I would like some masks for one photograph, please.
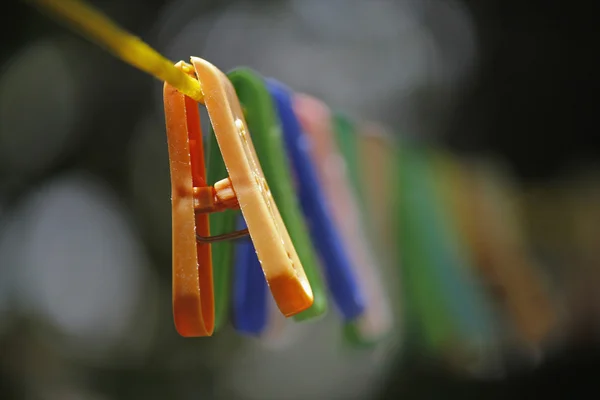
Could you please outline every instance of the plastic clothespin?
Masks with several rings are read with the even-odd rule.
[[[274,200],[277,205],[305,271],[313,291],[314,301],[310,308],[294,316],[295,320],[303,320],[317,317],[323,315],[327,309],[327,299],[321,274],[319,260],[310,237],[309,231],[302,214],[297,197],[292,175],[286,153],[280,125],[276,110],[264,79],[258,73],[246,68],[239,68],[228,73],[228,77],[236,91],[248,122],[249,132],[254,141],[258,159],[261,163]]]
[[[357,136],[357,143],[359,162],[358,172],[360,175],[359,180],[363,188],[363,200],[369,216],[363,221],[368,228],[372,239],[371,244],[382,268],[383,282],[388,290],[388,295],[393,311],[394,321],[398,332],[405,332],[405,315],[406,303],[404,299],[400,254],[402,250],[395,232],[394,215],[398,207],[397,194],[399,183],[396,167],[399,148],[398,140],[390,134],[386,127],[369,121],[363,121],[357,129],[360,133]]]
[[[364,194],[365,190],[360,179],[360,167],[358,141],[358,132],[354,122],[348,116],[338,111],[331,113],[332,123],[332,131],[335,137],[337,147],[340,153],[344,158],[346,166],[348,179],[352,186],[356,197],[360,206],[364,209],[365,205]]]
[[[198,108],[195,102],[166,83],[163,92],[170,166],[172,197],[173,252],[173,307],[176,330],[183,336],[210,336],[214,328],[214,304],[211,249],[209,243],[198,243],[195,236],[209,237],[210,233],[207,214],[197,213],[195,188],[207,187],[203,160],[204,156]],[[212,189],[209,194],[210,199],[214,197]],[[176,64],[183,69],[183,63]]]
[[[280,311],[286,316],[296,315],[312,306],[313,294],[301,263],[274,201],[254,149],[240,104],[231,83],[224,74],[207,61],[192,56],[192,66],[181,62],[176,66],[191,76],[195,75],[200,82],[203,98],[229,175],[211,187],[206,182],[202,141],[197,103],[177,91],[170,84],[165,84],[164,97],[172,183],[173,241],[173,305],[175,324],[179,333],[184,336],[210,336],[214,329],[214,306],[211,243],[250,234],[268,284]],[[237,206],[241,211],[249,230],[219,236],[210,236],[208,214]]]
[[[496,317],[494,322],[498,332],[496,341],[505,340],[507,323],[505,318],[503,304],[498,303],[497,288],[487,282],[485,273],[481,273],[481,268],[485,269],[486,265],[480,264],[481,261],[488,262],[478,258],[477,243],[473,242],[473,221],[484,217],[480,213],[481,204],[473,195],[472,189],[464,178],[459,161],[441,149],[431,150],[431,161],[436,177],[435,182],[442,200],[447,223],[452,226],[453,235],[460,250],[465,269],[467,274],[472,274],[478,277],[479,288],[488,296],[493,310]],[[503,293],[499,295],[502,300],[509,293]],[[481,234],[487,235],[486,231]]]
[[[233,306],[233,326],[238,332],[254,336],[260,335],[266,328],[269,314],[268,309],[268,287],[252,242],[249,238],[236,240],[235,247],[234,267]],[[246,229],[246,225],[241,215],[238,219],[238,230]]]
[[[249,270],[255,266],[248,264],[257,259],[252,241],[248,238],[216,242],[212,244],[213,264],[220,266],[213,271],[215,299],[215,331],[219,331],[230,319],[236,329],[241,333],[253,335],[266,323],[261,315],[260,307],[256,305],[262,301],[262,291],[256,291],[256,280],[250,280],[246,278],[256,278],[255,274]],[[240,211],[231,209],[210,214],[210,226],[214,235],[222,235],[235,230],[239,231],[248,228]],[[209,182],[217,182],[228,174],[212,125],[205,139],[208,152],[208,162],[207,173]],[[254,292],[254,296],[250,299],[249,303],[245,303],[247,292]],[[261,271],[261,279],[264,285],[264,276]]]
[[[219,267],[214,269],[213,274],[215,301],[215,331],[219,331],[229,319],[232,295],[232,272],[236,242],[232,240],[213,242],[211,246],[213,264]],[[211,125],[209,134],[206,138],[207,149],[208,153],[207,170],[208,182],[216,182],[228,175],[218,144]],[[238,218],[242,218],[239,209],[227,209],[220,212],[209,214],[211,233],[216,236],[228,234],[236,229],[236,222]]]
[[[399,265],[397,251],[401,251],[395,241],[393,218],[391,218],[392,210],[396,208],[397,204],[394,200],[394,189],[397,185],[398,178],[394,167],[399,145],[383,127],[372,122],[362,122],[357,144],[360,162],[359,174],[361,183],[364,188],[364,201],[369,212],[369,218],[365,222],[370,225],[376,239],[373,244],[383,256],[386,263]]]
[[[337,227],[334,223],[329,208],[333,206],[327,202],[323,188],[325,182],[321,182],[313,162],[311,152],[311,139],[304,133],[293,108],[293,94],[287,87],[273,79],[267,81],[269,90],[274,100],[283,130],[286,148],[289,155],[296,181],[300,203],[304,214],[308,222],[315,246],[322,260],[328,287],[336,305],[345,320],[353,320],[364,311],[364,300],[360,291],[349,253],[346,249]]]
[[[415,167],[413,144],[402,141],[396,159],[396,177],[397,183],[394,200],[398,206],[392,217],[396,230],[395,236],[402,251],[399,254],[402,267],[403,292],[406,306],[404,311],[407,321],[407,339],[411,341],[410,348],[420,347],[420,352],[427,352],[431,355],[437,355],[444,350],[444,346],[455,342],[457,334],[455,324],[448,310],[448,306],[441,291],[439,282],[432,267],[432,261],[428,254],[439,251],[439,243],[428,240],[423,229],[423,213],[429,213],[422,200],[424,195],[418,186],[423,173]]]
[[[392,323],[391,312],[379,281],[377,265],[368,245],[360,219],[360,209],[347,173],[346,163],[338,148],[333,130],[331,113],[326,105],[319,100],[303,94],[297,94],[294,99],[294,109],[305,131],[314,143],[311,154],[322,182],[325,182],[324,191],[331,207],[333,219],[349,252],[365,303],[364,313],[350,323],[354,325],[346,329],[354,330],[356,334],[348,337],[361,337],[362,343],[371,343],[379,339],[390,331]]]
[[[437,244],[437,249],[428,252],[436,279],[439,283],[440,292],[443,294],[458,335],[453,357],[459,357],[462,363],[464,357],[481,359],[489,355],[488,351],[494,349],[496,344],[494,334],[495,321],[488,305],[488,300],[466,265],[469,260],[465,259],[443,204],[443,194],[439,189],[436,172],[431,161],[431,153],[424,149],[412,153],[414,165],[420,174],[420,178],[411,188],[421,196],[420,202],[427,208],[421,207],[413,212],[420,212],[421,225],[427,240]]]
[[[344,331],[348,340],[352,343],[362,345],[371,345],[391,332],[392,324],[392,311],[387,287],[383,283],[383,273],[382,264],[372,251],[373,243],[368,238],[372,236],[369,221],[371,217],[371,213],[366,203],[366,189],[363,184],[362,180],[360,155],[358,145],[359,131],[355,122],[341,112],[336,112],[331,115],[332,130],[336,144],[345,162],[348,180],[358,208],[356,217],[361,228],[364,250],[366,256],[365,263],[360,266],[367,296],[367,308],[363,317],[356,323],[346,324]]]
[[[239,101],[231,84],[224,74],[211,64],[199,58],[191,57],[191,65],[181,62],[175,65],[138,38],[119,27],[99,11],[77,0],[31,0],[39,7],[57,16],[87,37],[103,46],[125,62],[165,82],[163,91],[171,174],[173,229],[173,307],[176,329],[184,336],[208,336],[213,333],[215,322],[215,307],[211,244],[250,234],[266,279],[279,310],[286,316],[293,316],[311,307],[313,303],[313,293],[301,263],[274,201],[256,155]],[[229,175],[211,186],[207,185],[199,114],[196,101],[206,106],[223,159]],[[240,208],[249,230],[229,232],[210,237],[209,213]]]
[[[450,169],[446,168],[451,159],[449,154],[442,155],[442,151],[431,147],[427,153],[428,165],[432,175],[433,188],[439,205],[441,226],[445,234],[445,239],[449,244],[450,251],[448,259],[462,278],[463,292],[470,307],[464,310],[463,314],[467,316],[471,315],[473,323],[466,339],[479,346],[478,355],[484,362],[479,365],[480,372],[485,372],[489,368],[501,368],[502,363],[499,345],[503,339],[501,332],[503,325],[497,308],[493,307],[491,293],[487,291],[480,276],[475,269],[472,249],[462,230],[461,214],[457,212],[455,205],[455,199],[452,195]],[[441,162],[443,156],[446,162]]]
[[[455,163],[451,165],[451,160],[445,158],[443,168],[453,174],[455,187],[462,188],[455,194],[463,196],[462,208],[458,211],[463,217],[466,240],[471,244],[475,259],[474,268],[480,273],[507,319],[512,322],[513,331],[523,344],[537,346],[547,339],[558,321],[557,310],[542,272],[531,256],[525,250],[524,240],[517,218],[517,212],[513,207],[514,192],[508,174],[496,166],[472,163],[468,171]],[[465,206],[468,201],[468,211]]]
[[[362,212],[361,225],[365,227],[371,240],[369,245],[373,246],[382,241],[391,231],[385,232],[382,228],[378,229],[382,220],[389,220],[389,215],[392,205],[389,189],[392,185],[393,153],[396,144],[383,135],[383,129],[371,123],[358,124],[343,113],[335,112],[333,115],[332,128],[336,138],[336,142],[345,161],[348,177]],[[374,238],[374,232],[381,233],[381,237]]]

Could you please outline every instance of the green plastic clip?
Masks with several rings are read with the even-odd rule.
[[[246,115],[246,119],[265,177],[269,184],[271,192],[280,212],[311,286],[314,297],[313,306],[293,317],[297,321],[310,319],[323,315],[327,310],[327,299],[321,274],[319,261],[312,243],[305,221],[298,203],[293,178],[287,158],[280,126],[275,107],[263,77],[249,68],[238,68],[227,74],[235,89]],[[215,271],[220,267],[215,264]]]

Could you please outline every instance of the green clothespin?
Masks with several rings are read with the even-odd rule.
[[[475,268],[474,250],[471,243],[468,239],[464,227],[465,217],[460,208],[459,201],[453,192],[459,185],[454,168],[457,162],[453,156],[435,148],[430,148],[427,154],[428,163],[432,176],[433,190],[438,201],[439,213],[442,228],[445,232],[445,239],[450,245],[449,259],[457,274],[463,277],[461,291],[465,296],[466,303],[463,314],[468,325],[463,347],[467,352],[467,359],[462,358],[460,367],[470,367],[471,357],[475,355],[477,373],[485,372],[502,366],[502,356],[499,351],[500,344],[503,339],[502,329],[506,321],[502,319],[498,308],[493,304],[491,295]],[[476,204],[470,204],[470,213],[476,213]]]
[[[323,315],[327,309],[327,299],[320,270],[319,260],[316,255],[307,227],[297,200],[295,187],[287,158],[277,114],[271,97],[264,80],[258,73],[246,68],[238,68],[227,74],[235,89],[241,104],[245,111],[246,119],[255,148],[273,197],[278,207],[312,288],[314,299],[312,307],[293,317],[298,321],[306,320]],[[220,267],[215,262],[215,271]]]
[[[433,354],[438,354],[443,351],[446,344],[456,340],[456,328],[448,311],[447,304],[444,298],[430,258],[427,253],[439,251],[439,244],[431,239],[423,229],[423,224],[428,223],[422,216],[431,212],[422,200],[423,194],[420,181],[424,178],[423,173],[418,166],[415,153],[417,150],[414,144],[403,141],[398,153],[397,166],[397,178],[399,182],[396,202],[398,206],[396,216],[399,242],[401,250],[400,255],[403,277],[403,288],[406,294],[407,315],[413,324],[412,332],[417,341],[416,345]]]
[[[371,218],[371,212],[367,200],[366,191],[370,189],[365,187],[365,177],[362,171],[365,160],[361,160],[359,145],[359,131],[354,122],[344,114],[339,112],[333,112],[332,118],[333,131],[338,148],[345,161],[349,180],[360,211],[359,219],[362,227],[367,231],[365,238],[372,238],[376,236],[374,227]],[[367,347],[373,346],[392,332],[391,321],[388,322],[389,330],[374,336],[365,335],[366,328],[359,321],[345,322],[343,330],[345,339],[350,343],[356,346]],[[387,292],[378,294],[379,307],[391,308],[388,296],[389,292],[380,278],[386,271],[382,270],[382,257],[373,256],[378,260],[378,265],[369,266],[372,270],[372,279],[380,288],[366,287],[367,299],[367,312],[377,312],[383,310],[370,310],[371,307],[378,307],[378,304],[370,304],[368,296],[369,291]],[[371,239],[368,247],[372,249],[377,244]]]
[[[355,194],[360,204],[363,213],[367,210],[363,193],[365,189],[362,184],[360,170],[360,159],[358,145],[358,137],[359,133],[353,121],[347,116],[339,111],[332,114],[334,131],[339,149],[346,162],[349,177],[354,189]]]
[[[430,343],[447,361],[462,368],[470,366],[474,356],[477,361],[488,361],[489,350],[495,350],[494,320],[486,296],[471,275],[456,238],[455,227],[448,215],[432,159],[430,150],[414,148],[399,158],[410,164],[408,172],[402,175],[410,184],[405,189],[405,204],[400,204],[406,212],[403,218],[414,221],[404,233],[406,237],[415,236],[419,242],[417,246],[423,258],[421,272],[428,271],[427,280],[431,280],[432,287],[420,289],[419,300],[423,308],[422,322],[431,328]],[[416,275],[415,267],[406,262],[403,267]],[[439,297],[434,301],[439,303],[435,310],[425,309],[434,303],[432,296]],[[403,254],[408,250],[403,248]]]
[[[214,285],[215,309],[215,332],[222,328],[228,319],[231,301],[232,271],[235,241],[220,241],[212,244],[213,279]],[[207,182],[216,182],[228,176],[228,173],[225,165],[211,124],[209,133],[206,138],[207,142],[206,144],[208,156],[207,167]],[[234,231],[236,227],[236,221],[241,212],[238,210],[227,210],[217,213],[213,213],[209,214],[211,231],[211,235],[220,235],[229,233]]]

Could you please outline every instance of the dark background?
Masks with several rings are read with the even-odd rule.
[[[424,89],[410,99],[411,110],[424,121],[443,115],[423,136],[425,140],[445,144],[461,155],[494,155],[507,160],[523,185],[538,185],[597,167],[599,145],[596,136],[596,94],[599,88],[597,57],[597,14],[592,2],[572,2],[480,0],[462,0],[473,21],[479,62],[462,85],[460,96],[450,96],[445,113],[432,106],[439,95],[436,89]],[[140,115],[156,106],[153,97],[156,85],[150,78],[112,58],[39,13],[19,3],[5,3],[0,17],[2,65],[6,65],[18,51],[32,41],[54,33],[71,36],[85,58],[102,64],[85,78],[102,82],[81,93],[82,115],[76,125],[81,134],[74,145],[38,170],[27,174],[6,163],[0,169],[1,193],[6,208],[15,207],[23,194],[48,178],[77,166],[102,176],[120,193],[127,192],[128,182],[124,174],[130,155],[126,142],[131,139]],[[421,365],[409,352],[394,364],[380,393],[370,398],[433,398],[444,397],[490,399],[543,397],[580,398],[595,393],[600,367],[595,330],[585,331],[570,347],[550,356],[540,368],[530,372],[516,371],[500,382],[484,382],[453,377],[451,373]],[[86,384],[109,398],[142,398],[151,393],[162,398],[207,398],[200,395],[183,394],[189,380],[199,380],[206,366],[166,373],[160,368],[174,335],[167,332],[168,339],[140,366],[89,367],[84,379]],[[51,351],[39,343],[38,336],[43,334],[35,320],[14,314],[10,330],[0,335],[0,398],[25,398],[31,375],[40,375],[31,365],[52,369],[55,362]],[[94,2],[112,18],[162,51],[162,40],[155,25],[164,1],[149,0],[144,2]],[[444,46],[445,41],[453,42],[444,24],[430,17],[426,24],[443,50],[452,53],[453,46]],[[381,103],[379,117],[390,126],[403,125],[394,108],[394,101]],[[225,9],[229,1],[199,1],[193,12],[197,15]],[[49,93],[37,92],[31,95],[31,118],[36,118],[42,100]],[[159,260],[169,260],[169,255],[151,247],[150,253]],[[274,1],[249,2],[254,7],[268,9]],[[352,20],[358,32],[368,33],[369,27]],[[168,283],[170,271],[159,270],[158,275]],[[333,2],[342,8],[355,0]],[[39,73],[44,75],[44,67],[39,65]]]

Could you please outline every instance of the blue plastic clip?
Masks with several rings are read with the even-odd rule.
[[[293,110],[292,103],[292,92],[284,85],[273,79],[267,79],[267,87],[273,98],[282,126],[285,145],[296,177],[301,208],[308,222],[315,246],[323,261],[325,275],[329,289],[336,304],[345,320],[352,320],[361,315],[365,308],[365,301],[360,289],[349,258],[327,209],[327,205],[320,186],[309,152],[310,143],[307,139]]]
[[[238,240],[235,245],[233,288],[233,326],[239,333],[255,336],[260,335],[266,328],[268,316],[268,306],[267,301],[268,289],[264,274],[250,238],[244,238]],[[240,216],[237,221],[238,229],[246,229],[244,218]]]

